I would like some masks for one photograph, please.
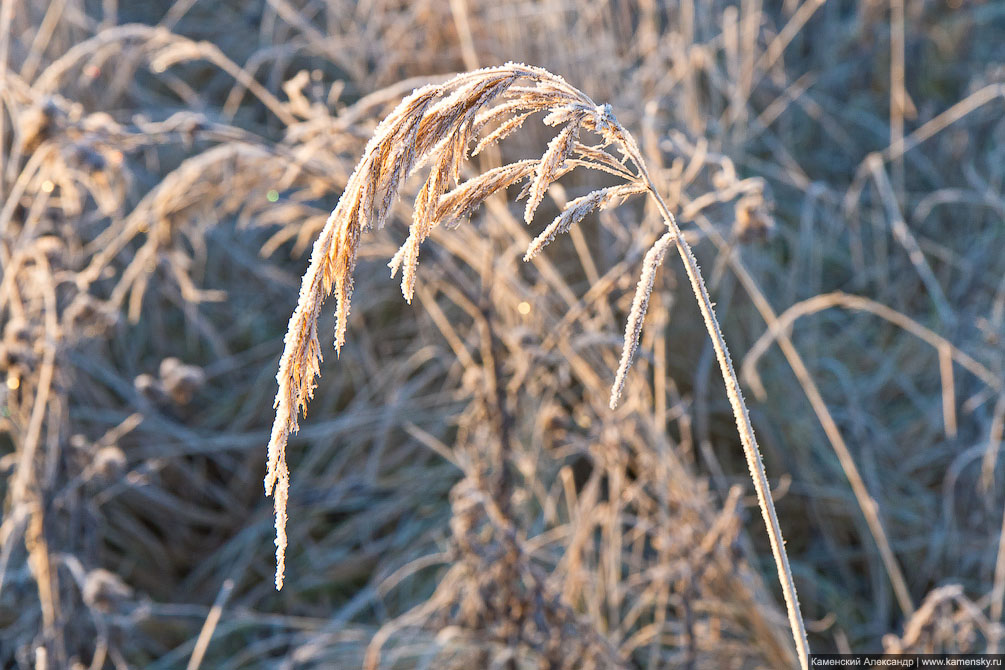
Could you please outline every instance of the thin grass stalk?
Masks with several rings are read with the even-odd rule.
[[[768,536],[782,591],[800,665],[805,670],[808,666],[809,647],[796,589],[785,547],[785,543],[770,492],[770,488],[747,408],[739,387],[738,379],[696,259],[690,246],[686,241],[673,215],[647,175],[649,189],[667,226],[674,238],[696,298],[722,374],[762,516],[768,531]]]

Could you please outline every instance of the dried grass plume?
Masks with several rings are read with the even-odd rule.
[[[360,235],[374,227],[382,227],[405,178],[428,165],[428,175],[415,200],[409,235],[389,264],[393,277],[400,269],[402,295],[410,302],[414,292],[420,245],[439,224],[463,221],[488,197],[527,178],[524,218],[530,224],[550,184],[577,167],[599,170],[622,179],[625,184],[597,190],[572,202],[528,247],[525,258],[529,259],[595,209],[615,205],[636,194],[649,193],[669,228],[646,256],[626,329],[624,349],[610,401],[613,408],[621,392],[636,348],[657,269],[671,244],[677,245],[720,364],[769,536],[800,661],[805,668],[807,657],[806,636],[780,530],[768,490],[767,479],[736,377],[695,259],[674,218],[654,186],[634,138],[618,122],[609,105],[599,105],[559,77],[539,68],[512,63],[462,74],[446,82],[417,89],[400,103],[378,126],[314,246],[297,305],[289,323],[277,378],[276,414],[268,450],[266,493],[274,495],[277,556],[276,587],[283,585],[289,479],[285,448],[312,396],[321,358],[316,324],[323,300],[333,292],[336,299],[335,350],[344,345]],[[544,112],[543,123],[559,129],[540,159],[518,161],[461,181],[461,171],[474,141],[476,154],[520,128],[529,115]],[[596,146],[582,143],[583,130],[600,139]],[[607,151],[613,147],[621,154],[620,160]]]

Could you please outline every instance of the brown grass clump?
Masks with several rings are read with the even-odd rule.
[[[426,86],[413,92],[378,126],[337,205],[316,242],[289,327],[277,378],[276,416],[270,441],[265,490],[275,497],[277,562],[276,587],[281,590],[284,579],[289,475],[285,452],[290,433],[298,430],[298,414],[305,410],[314,390],[321,357],[316,326],[323,299],[334,291],[336,298],[335,350],[344,344],[360,236],[373,228],[382,229],[401,182],[417,167],[430,164],[429,173],[415,201],[409,236],[389,264],[392,275],[402,268],[401,293],[410,303],[414,294],[419,247],[436,226],[467,216],[489,197],[524,178],[531,178],[522,195],[527,197],[524,220],[531,223],[551,183],[576,167],[595,169],[627,180],[625,185],[595,191],[569,203],[550,226],[529,245],[524,259],[532,258],[559,233],[566,232],[590,211],[647,191],[654,199],[668,230],[646,254],[626,327],[624,348],[610,400],[611,410],[617,406],[639,338],[657,270],[670,244],[677,244],[723,375],[768,534],[801,667],[807,667],[806,632],[764,468],[735,373],[693,253],[650,177],[636,140],[620,125],[609,105],[599,105],[560,78],[542,69],[513,63],[460,75],[443,84]],[[478,151],[515,130],[529,114],[547,112],[543,123],[560,129],[539,160],[509,164],[463,182],[461,174],[470,143],[479,136]],[[601,139],[598,145],[581,145],[578,137],[585,130]],[[621,153],[620,161],[608,152],[611,147]]]

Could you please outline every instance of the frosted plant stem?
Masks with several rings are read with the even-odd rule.
[[[285,452],[289,436],[297,429],[297,418],[310,401],[321,366],[316,322],[322,301],[331,293],[336,293],[336,349],[343,344],[359,241],[362,231],[383,226],[403,179],[415,169],[429,164],[429,174],[415,201],[409,236],[389,265],[403,271],[402,294],[411,301],[420,243],[441,223],[466,218],[493,194],[531,175],[525,219],[530,224],[549,186],[572,168],[582,164],[627,179],[623,189],[605,189],[579,199],[528,248],[529,259],[556,234],[566,231],[588,211],[645,191],[651,192],[669,230],[647,255],[626,332],[625,353],[611,400],[614,405],[639,333],[655,271],[671,241],[676,244],[684,263],[721,369],[768,534],[784,596],[800,666],[806,670],[808,657],[806,634],[781,533],[761,458],[734,370],[694,255],[649,175],[636,140],[616,119],[610,105],[597,105],[588,96],[546,70],[512,63],[463,74],[441,84],[422,87],[403,100],[378,126],[316,244],[288,330],[277,379],[276,416],[270,441],[266,492],[276,495],[277,589],[282,587],[288,481]],[[539,160],[517,162],[462,183],[460,173],[470,142],[494,119],[510,132],[520,125],[503,122],[506,117],[522,119],[527,112],[548,111],[544,124],[561,127]],[[581,130],[594,132],[604,140],[600,148],[582,145],[577,139]],[[636,166],[634,171],[602,149],[613,144]],[[496,141],[502,138],[497,129],[488,135]],[[520,79],[531,85],[514,85]]]
[[[769,539],[801,668],[808,668],[808,645],[805,627],[799,607],[798,598],[787,555],[784,548],[784,540],[770,493],[770,489],[760,453],[734,368],[694,254],[684,238],[675,219],[650,178],[645,175],[648,187],[670,232],[674,237],[677,248],[683,261],[718,361],[734,416],[761,512],[767,527]]]

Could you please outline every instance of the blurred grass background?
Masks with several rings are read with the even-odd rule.
[[[0,665],[5,668],[447,668],[792,668],[794,656],[762,526],[710,346],[676,257],[663,266],[622,405],[613,413],[606,404],[641,256],[661,232],[659,217],[639,203],[591,217],[532,264],[520,260],[531,236],[512,200],[494,199],[466,227],[438,231],[423,251],[414,305],[405,306],[385,266],[410,221],[409,199],[397,205],[395,225],[364,238],[348,343],[337,360],[330,348],[309,417],[291,444],[292,479],[286,588],[274,592],[271,506],[261,488],[279,352],[309,248],[378,121],[411,89],[454,72],[515,60],[546,67],[612,108],[640,141],[660,186],[694,243],[749,399],[815,651],[1002,651],[1005,590],[1003,435],[1005,364],[1005,4],[997,0],[709,2],[283,0],[139,2],[1,0],[0,5],[0,366]],[[471,169],[541,153],[549,130],[534,117],[495,154],[477,158]],[[552,188],[539,222],[601,181],[577,175]]]

